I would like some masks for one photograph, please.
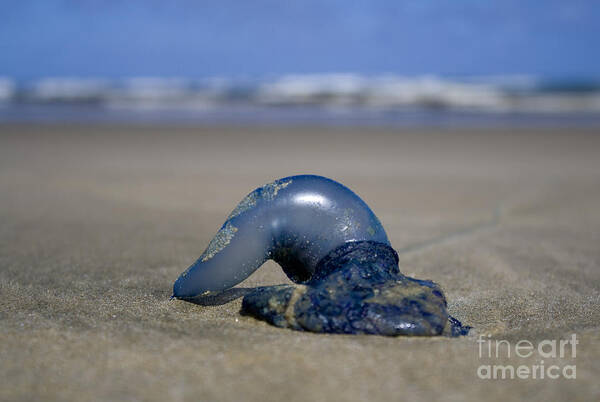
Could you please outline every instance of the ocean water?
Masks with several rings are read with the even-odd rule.
[[[391,75],[367,76],[352,74],[321,74],[317,75],[295,75],[261,78],[224,78],[196,79],[139,77],[119,80],[68,78],[47,78],[20,82],[0,77],[0,122],[48,122],[218,124],[302,124],[357,125],[446,126],[600,126],[600,82],[589,80],[550,80],[527,76],[453,78],[430,76],[406,77]]]

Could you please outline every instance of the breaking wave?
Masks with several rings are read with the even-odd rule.
[[[17,81],[0,76],[0,119],[7,116],[1,110],[14,110],[53,105],[85,106],[87,110],[177,112],[186,111],[196,113],[208,112],[225,114],[229,111],[244,110],[246,114],[286,113],[290,110],[310,110],[337,115],[351,113],[396,113],[438,111],[476,114],[520,114],[533,113],[545,115],[568,114],[585,114],[600,117],[600,82],[577,80],[550,80],[527,76],[508,76],[453,78],[434,76],[408,77],[388,74],[373,76],[339,73],[334,74],[292,75],[254,79],[211,78],[203,79],[141,77],[115,80],[100,78],[46,78],[28,81]]]

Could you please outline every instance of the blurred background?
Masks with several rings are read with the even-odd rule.
[[[296,2],[258,1],[247,3],[225,0],[217,2],[179,1],[171,2],[151,1],[50,0],[44,1],[0,1],[0,121],[64,121],[229,122],[415,125],[554,125],[598,125],[600,121],[600,54],[598,50],[600,5],[594,0],[558,0],[452,1],[300,1]]]

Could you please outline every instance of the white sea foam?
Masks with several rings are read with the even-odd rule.
[[[267,79],[233,79],[224,77],[196,80],[183,78],[137,77],[121,80],[66,78],[46,78],[35,81],[15,84],[11,79],[0,79],[0,100],[9,101],[13,99],[30,103],[49,102],[94,103],[114,108],[139,108],[196,109],[223,108],[242,105],[254,107],[291,106],[308,106],[340,111],[346,108],[372,110],[403,110],[408,108],[495,113],[514,112],[553,113],[600,113],[600,85],[593,83],[573,85],[568,83],[551,81],[547,83],[534,77],[520,76],[471,77],[454,79],[432,76],[407,77],[389,74],[376,76],[370,76],[346,73],[332,74],[289,75]]]
[[[16,88],[14,81],[6,77],[0,77],[0,102],[4,102],[8,101],[13,98]]]
[[[44,102],[58,101],[67,102],[99,101],[103,99],[105,93],[110,87],[110,81],[102,79],[90,78],[85,79],[60,77],[56,78],[43,78],[32,83],[26,90],[26,99]]]
[[[256,98],[258,102],[268,104],[295,104],[318,103],[329,103],[336,104],[355,103],[359,96],[368,89],[368,83],[363,77],[352,74],[325,74],[323,75],[291,75],[282,77],[269,82],[262,83],[258,86]]]

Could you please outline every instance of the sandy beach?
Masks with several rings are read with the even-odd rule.
[[[598,400],[600,395],[600,129],[442,129],[314,127],[64,125],[0,124],[0,400],[283,401],[498,400]],[[400,257],[400,269],[406,274],[439,283],[447,295],[450,313],[474,328],[469,336],[458,338],[424,338],[322,335],[279,329],[240,314],[241,298],[221,306],[202,306],[169,299],[175,278],[199,256],[232,209],[251,190],[277,178],[304,173],[328,176],[353,189],[378,215]],[[479,357],[478,338],[537,342],[570,338],[573,333],[578,338],[577,356],[551,357]],[[538,365],[542,359],[545,365],[576,365],[576,379],[479,379],[478,368],[483,364]],[[269,262],[239,286],[249,287],[290,282],[276,264]]]

